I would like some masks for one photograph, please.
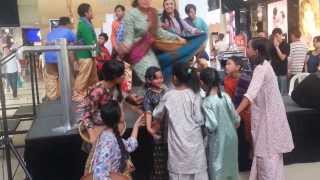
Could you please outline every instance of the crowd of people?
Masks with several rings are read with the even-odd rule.
[[[250,145],[249,155],[252,160],[250,180],[284,180],[283,154],[291,151],[294,147],[282,97],[287,93],[287,83],[291,77],[304,71],[311,73],[320,70],[320,37],[315,37],[314,42],[315,50],[308,53],[308,48],[300,41],[301,33],[297,30],[291,34],[292,43],[291,47],[285,42],[281,29],[273,29],[271,41],[264,37],[252,38],[247,44],[247,56],[254,71],[248,72],[243,70],[244,63],[241,58],[233,56],[227,61],[225,69],[226,77],[221,79],[217,70],[208,65],[209,56],[204,50],[204,44],[207,39],[208,28],[204,20],[196,16],[196,6],[190,3],[185,7],[186,19],[180,17],[175,0],[163,0],[163,11],[159,19],[157,10],[151,7],[150,0],[134,0],[131,9],[127,11],[124,6],[119,5],[114,8],[116,18],[112,24],[111,40],[112,44],[111,54],[104,45],[109,39],[108,34],[102,33],[97,37],[92,24],[93,10],[89,4],[81,4],[78,8],[79,21],[76,35],[71,30],[71,20],[65,16],[60,18],[59,27],[50,32],[47,39],[49,43],[64,37],[69,44],[98,45],[95,52],[87,50],[69,54],[70,63],[75,65],[73,71],[74,77],[73,100],[79,103],[79,109],[83,112],[80,123],[86,130],[89,136],[89,145],[86,149],[89,154],[84,175],[81,180],[110,180],[131,179],[137,157],[132,157],[133,165],[129,153],[143,149],[148,149],[146,164],[152,167],[145,167],[144,174],[134,175],[133,179],[172,180],[239,180],[238,153],[238,142],[237,127],[244,126],[245,141]],[[59,58],[55,52],[48,52],[45,57],[46,65],[46,95],[49,100],[56,100],[59,96],[59,79],[57,63]],[[134,124],[131,135],[127,140],[122,139],[126,128],[126,115],[123,107],[124,101],[136,107],[139,117]],[[223,51],[227,48],[222,42],[224,37],[221,33],[216,49]],[[136,84],[143,84],[144,95],[140,96],[135,90]],[[169,52],[159,43],[175,50]],[[260,36],[266,36],[262,32]]]

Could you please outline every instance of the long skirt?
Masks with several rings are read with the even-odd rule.
[[[152,180],[168,180],[169,178],[167,167],[168,151],[168,147],[167,143],[161,142],[156,143],[154,146],[153,155],[153,171]]]
[[[254,156],[254,157],[249,180],[284,180],[285,178],[284,173],[283,154],[274,154],[267,157],[262,157]]]

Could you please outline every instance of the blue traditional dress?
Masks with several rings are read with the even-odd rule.
[[[240,123],[240,117],[236,112],[232,102],[230,98],[227,94],[223,93],[221,98],[217,95],[211,95],[205,98],[202,106],[205,118],[205,125],[208,131],[208,151],[207,155],[208,161],[208,171],[210,180],[238,180],[239,176],[238,171],[238,141],[237,134],[235,126]]]

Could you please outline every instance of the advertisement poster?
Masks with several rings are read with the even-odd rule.
[[[271,3],[268,4],[268,34],[271,35],[274,28],[281,28],[284,34],[287,34],[288,32],[287,7],[287,0],[281,0],[283,1],[279,1]]]
[[[299,3],[299,7],[300,11],[299,13],[300,25],[300,29],[302,33],[302,38],[308,45],[312,50],[313,46],[313,37],[318,36],[320,36],[320,0],[300,0]]]

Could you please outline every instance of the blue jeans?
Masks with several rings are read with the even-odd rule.
[[[285,74],[284,76],[277,76],[278,84],[281,95],[287,95],[288,93],[288,78]]]
[[[13,93],[13,97],[17,97],[17,91],[18,77],[18,73],[16,72],[14,73],[8,73],[6,74],[8,82],[8,84],[9,84],[11,88]]]

